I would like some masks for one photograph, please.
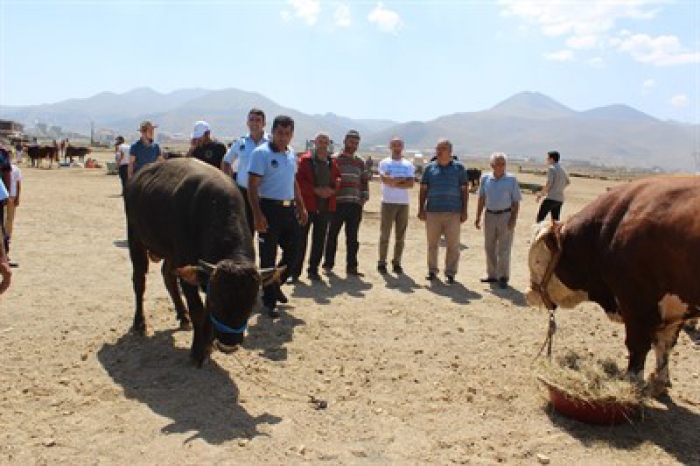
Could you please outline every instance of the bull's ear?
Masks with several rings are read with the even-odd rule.
[[[197,274],[197,267],[190,265],[182,267],[176,269],[176,273],[178,277],[182,278],[183,280],[191,285],[196,286],[198,285]]]
[[[271,284],[275,282],[279,282],[282,274],[286,269],[286,266],[281,266],[281,267],[265,269],[260,270],[262,286],[266,286]]]
[[[215,269],[215,265],[206,262],[202,260],[199,260],[197,269],[207,276],[211,276],[213,273]]]

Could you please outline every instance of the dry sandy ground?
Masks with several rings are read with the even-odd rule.
[[[533,195],[526,195],[514,249],[511,290],[493,289],[478,282],[484,271],[483,238],[473,227],[473,215],[462,231],[463,248],[457,285],[427,284],[423,278],[426,270],[424,228],[412,212],[403,277],[381,277],[376,271],[378,231],[378,186],[375,182],[362,227],[360,259],[365,278],[346,278],[343,269],[320,285],[305,281],[287,291],[292,301],[278,322],[254,315],[245,346],[235,357],[216,353],[203,369],[197,370],[187,361],[191,334],[179,331],[157,267],[151,269],[147,294],[147,317],[154,334],[144,339],[129,334],[133,303],[123,215],[117,177],[104,175],[104,170],[25,168],[24,200],[18,212],[13,258],[20,263],[13,285],[0,304],[0,463],[19,464],[222,464],[291,463],[361,464],[538,463],[538,455],[546,455],[553,464],[700,463],[700,394],[698,353],[684,334],[672,358],[673,391],[669,400],[646,410],[645,419],[623,427],[590,427],[552,413],[534,376],[532,362],[546,332],[547,312],[526,306],[523,294],[527,285],[526,253],[536,206]],[[570,348],[612,357],[625,365],[624,332],[592,304],[559,313],[555,354]],[[611,182],[574,179],[564,212],[570,214],[604,191]],[[300,396],[281,391],[277,385],[328,400],[328,409],[317,411]]]

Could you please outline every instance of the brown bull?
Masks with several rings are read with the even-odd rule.
[[[565,222],[541,227],[530,249],[529,260],[531,283],[528,300],[532,305],[545,305],[552,310],[557,307],[572,308],[584,301],[597,302],[612,319],[623,322],[626,329],[626,344],[629,354],[628,372],[640,380],[644,378],[644,364],[649,351],[653,346],[656,357],[656,369],[650,378],[650,389],[653,394],[663,393],[670,386],[669,369],[669,356],[684,323],[700,315],[700,177],[667,176],[644,179],[618,187],[603,195]]]

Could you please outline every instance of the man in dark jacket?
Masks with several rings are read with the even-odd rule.
[[[301,156],[296,176],[297,181],[308,212],[308,222],[304,227],[296,263],[292,271],[292,280],[296,280],[300,276],[307,248],[309,230],[313,226],[311,250],[307,271],[309,280],[317,281],[321,279],[318,268],[324,253],[328,231],[329,222],[332,214],[336,208],[336,193],[340,186],[341,176],[336,163],[329,152],[330,138],[326,133],[319,132],[316,136],[314,142],[315,149]]]

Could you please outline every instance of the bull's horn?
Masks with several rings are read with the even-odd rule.
[[[215,265],[208,263],[207,262],[203,260],[199,260],[198,263],[198,270],[202,272],[208,276],[211,276],[214,271],[216,267]]]
[[[286,270],[286,264],[285,266],[268,268],[259,270],[260,276],[261,274],[262,282],[263,286],[266,286],[274,282],[279,282],[281,274]]]

